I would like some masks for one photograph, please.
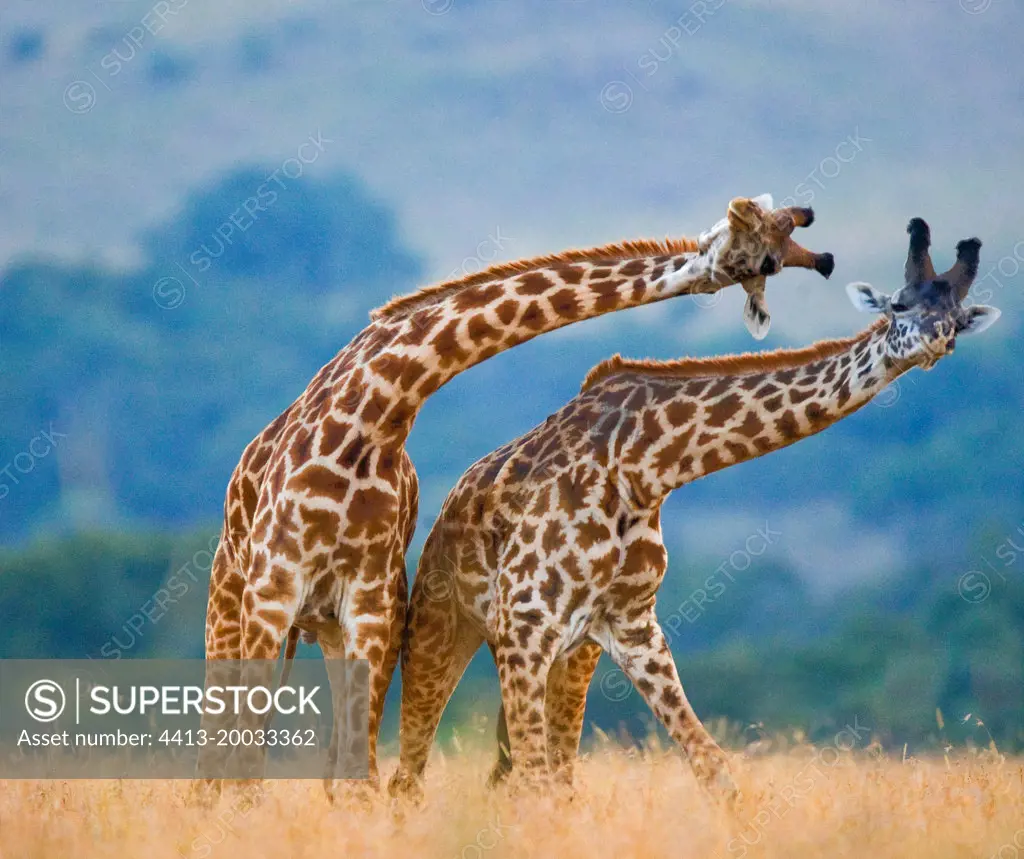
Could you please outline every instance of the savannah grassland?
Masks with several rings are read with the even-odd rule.
[[[428,771],[427,800],[422,806],[394,805],[382,796],[360,811],[327,804],[318,781],[269,782],[261,803],[251,806],[245,792],[226,793],[212,810],[190,805],[188,781],[0,782],[0,854],[4,859],[124,857],[308,857],[572,857],[870,857],[961,857],[975,859],[1024,857],[1024,760],[987,753],[916,759],[840,748],[800,746],[778,753],[733,756],[743,795],[733,814],[707,800],[678,756],[669,751],[628,752],[617,748],[600,749],[585,758],[577,770],[575,795],[488,791],[483,787],[491,756],[478,751],[445,756],[436,751]],[[390,759],[382,766],[386,778],[396,765]]]

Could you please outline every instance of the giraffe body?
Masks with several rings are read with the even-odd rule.
[[[403,445],[424,400],[461,371],[537,335],[583,319],[684,294],[716,291],[733,282],[763,279],[788,264],[814,268],[827,275],[832,269],[831,255],[812,255],[789,238],[794,227],[812,221],[810,209],[763,212],[755,202],[739,199],[730,204],[728,216],[699,241],[632,242],[507,264],[395,300],[372,314],[372,323],[318,372],[303,394],[246,448],[229,484],[222,537],[212,568],[205,648],[209,659],[275,659],[292,629],[319,643],[326,657],[368,660],[370,667],[370,773],[376,784],[376,742],[383,702],[398,656],[405,620],[407,589],[404,559],[415,526],[418,498],[417,476]]]
[[[660,528],[660,508],[671,490],[715,472],[787,446],[816,433],[858,410],[893,380],[914,366],[930,367],[953,348],[957,333],[985,328],[999,315],[993,308],[963,309],[960,303],[977,269],[977,244],[961,244],[958,262],[945,281],[910,281],[892,301],[867,287],[850,285],[851,299],[886,316],[853,338],[818,343],[808,348],[711,359],[658,362],[609,359],[590,372],[579,395],[539,426],[475,463],[452,490],[425,544],[413,590],[404,654],[400,769],[392,783],[396,792],[417,789],[441,712],[473,653],[483,641],[490,646],[498,667],[513,766],[526,772],[552,770],[569,782],[579,740],[586,692],[601,649],[610,655],[686,753],[700,780],[732,793],[726,759],[688,703],[655,612],[656,595],[668,562]]]

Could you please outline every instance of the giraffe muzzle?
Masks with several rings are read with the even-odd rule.
[[[814,269],[827,280],[834,271],[834,257],[832,253],[815,254]]]

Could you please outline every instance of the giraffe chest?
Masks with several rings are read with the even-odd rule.
[[[664,573],[664,551],[656,525],[618,506],[585,505],[537,518],[526,513],[507,536],[481,531],[476,538],[477,549],[472,564],[459,564],[460,590],[464,610],[493,642],[509,624],[523,618],[549,631],[557,653],[567,653],[619,618],[627,618],[651,605]]]

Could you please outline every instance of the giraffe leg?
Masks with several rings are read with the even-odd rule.
[[[558,781],[571,786],[583,727],[587,691],[600,658],[601,648],[595,643],[587,641],[566,657],[556,662],[549,676],[545,704],[545,715],[549,767]]]
[[[299,590],[295,583],[297,576],[294,570],[275,563],[280,559],[264,556],[254,568],[264,571],[258,576],[251,576],[247,581],[243,594],[240,629],[241,635],[241,670],[240,685],[250,689],[259,686],[272,689],[277,660],[280,656],[286,637],[294,625],[299,606]],[[256,745],[236,747],[233,752],[239,762],[239,769],[247,779],[261,778],[264,770],[265,749]],[[243,707],[237,719],[237,726],[240,731],[249,730],[255,732],[264,727],[267,716]]]
[[[587,641],[565,658],[556,660],[549,675],[545,700],[546,737],[549,768],[558,781],[571,786],[581,736],[587,691],[602,651],[597,644]],[[500,706],[497,723],[498,757],[489,777],[488,785],[493,787],[502,782],[512,770],[507,722],[504,707]]]
[[[612,629],[613,646],[609,653],[618,666],[628,677],[675,741],[684,751],[698,780],[714,793],[734,802],[739,794],[730,773],[727,757],[701,723],[685,696],[669,646],[653,612],[624,627]]]
[[[350,578],[346,579],[339,620],[344,636],[343,646],[339,651],[345,659],[367,660],[369,675],[368,727],[368,784],[373,791],[379,790],[379,775],[377,759],[377,745],[385,698],[398,660],[407,609],[407,588],[404,565],[404,552],[400,546],[389,552],[379,550],[372,546],[366,552],[362,567]],[[333,788],[328,788],[328,795],[332,796]]]
[[[410,604],[402,668],[403,676],[400,738],[401,756],[399,768],[388,785],[391,795],[407,795],[415,799],[421,798],[423,774],[441,716],[460,678],[483,640],[482,634],[464,621],[460,621],[453,587],[439,587],[433,573],[429,583],[417,576]]]
[[[552,660],[551,651],[559,635],[551,628],[539,628],[534,617],[518,618],[508,608],[502,607],[498,617],[495,653],[510,744],[511,763],[517,777],[527,782],[545,779],[548,773],[548,764],[545,729],[545,702],[547,682]]]
[[[357,719],[366,719],[369,708],[369,701],[355,695],[357,687],[349,670],[353,663],[346,659],[344,631],[340,624],[333,624],[319,629],[317,640],[323,654],[331,690],[334,719],[328,757],[324,773],[324,789],[329,802],[334,803],[344,797],[356,805],[361,804],[365,806],[369,799],[359,786],[352,786],[340,792],[336,780],[339,774],[347,775],[360,769],[360,757],[366,759],[367,747],[362,741],[362,732],[354,730]]]
[[[245,581],[236,564],[229,558],[226,535],[222,534],[211,568],[205,637],[206,658],[207,659],[205,687],[237,685],[240,676],[241,636],[240,630],[242,597]],[[207,806],[215,801],[221,790],[221,780],[215,774],[222,773],[231,748],[210,743],[200,749],[197,764],[197,775],[200,779],[193,786],[191,800]],[[234,725],[231,714],[215,715],[204,713],[201,718],[201,727],[209,737],[215,737],[221,729],[228,730]]]
[[[512,771],[512,765],[510,753],[511,748],[508,731],[508,727],[504,704],[500,702],[496,723],[497,759],[488,778],[488,787],[495,787],[504,781]],[[488,644],[493,658],[497,661],[495,646]]]

